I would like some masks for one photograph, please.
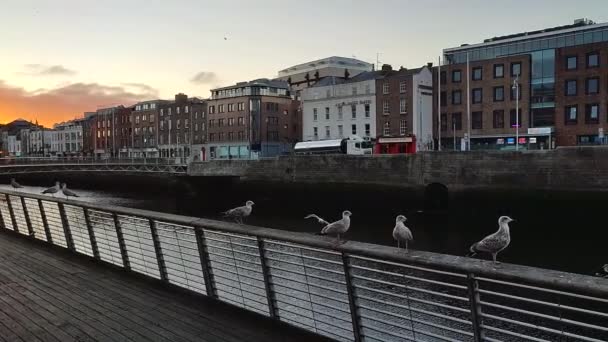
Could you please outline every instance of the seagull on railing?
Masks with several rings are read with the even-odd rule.
[[[236,222],[241,224],[243,223],[243,219],[249,216],[252,212],[254,202],[250,200],[246,202],[245,206],[242,206],[231,209],[224,212],[222,212],[223,216],[226,217],[233,218]]]
[[[60,183],[61,182],[57,181],[54,186],[47,189],[42,192],[42,194],[51,194],[54,198],[54,194],[58,192],[60,189]]]
[[[494,263],[498,265],[496,258],[498,253],[505,249],[510,243],[510,234],[509,223],[514,221],[513,219],[507,216],[502,216],[498,219],[499,228],[497,232],[486,237],[480,241],[474,244],[470,248],[470,252],[467,256],[471,257],[476,255],[479,252],[484,252],[489,253],[492,255]]]
[[[332,223],[330,223],[322,218],[315,214],[306,215],[305,219],[314,218],[320,223],[325,225],[319,234],[322,235],[337,235],[336,245],[341,244],[340,235],[345,234],[348,230],[350,226],[350,217],[352,214],[350,211],[346,210],[342,212],[342,219],[339,220]]]
[[[408,253],[408,242],[413,240],[413,236],[412,233],[408,227],[406,227],[404,223],[407,219],[404,215],[398,215],[396,218],[396,222],[393,231],[393,237],[397,242],[398,248],[400,248],[400,243],[403,242],[405,243],[405,252]]]
[[[64,183],[61,185],[61,189],[63,193],[66,197],[66,199],[69,199],[69,197],[80,197],[79,195],[68,189],[66,183]]]
[[[12,187],[16,189],[21,188],[23,188],[22,184],[21,186],[18,182],[16,182],[15,178],[11,178],[11,183],[10,183]]]

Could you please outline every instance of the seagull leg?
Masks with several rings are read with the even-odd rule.
[[[408,251],[408,242],[406,239],[405,244],[405,253],[409,252]]]
[[[497,265],[501,263],[496,260],[497,257],[497,253],[492,253],[494,264],[498,264]]]
[[[400,249],[400,240],[397,240],[398,249]]]

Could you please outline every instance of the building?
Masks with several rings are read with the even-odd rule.
[[[174,101],[166,101],[159,105],[158,136],[158,146],[161,157],[168,158],[176,157],[183,158],[200,158],[200,156],[205,139],[205,128],[206,102],[197,98],[189,98],[186,94],[180,93],[175,95]]]
[[[551,148],[561,145],[593,144],[604,141],[604,131],[608,126],[607,106],[608,80],[608,24],[596,24],[584,18],[569,25],[487,39],[482,43],[445,49],[443,53],[445,65],[441,66],[438,83],[440,107],[440,123],[436,124],[443,148],[460,148],[466,146],[460,141],[471,128],[471,148],[514,149],[517,131],[519,135],[519,147],[529,149]]]
[[[434,146],[433,137],[433,79],[431,69],[433,65],[429,63],[426,67],[414,69],[405,69],[393,70],[389,64],[383,66],[379,77],[375,80],[376,106],[376,153],[410,153],[418,151],[432,150]]]
[[[0,128],[0,156],[16,156],[17,151],[20,157],[24,151],[23,146],[22,131],[42,127],[38,125],[23,119],[17,119],[5,125]],[[17,143],[20,145],[17,147]]]
[[[382,76],[380,72],[368,71],[351,78],[330,76],[324,78],[309,88],[302,90],[302,135],[303,141],[308,141],[340,139],[355,135],[372,139],[376,137],[376,79]]]
[[[91,117],[93,121],[94,139],[94,154],[98,157],[118,157],[119,155],[120,137],[117,136],[117,131],[119,119],[120,118],[125,115],[130,115],[131,109],[121,105],[119,106],[98,109],[95,115]]]
[[[36,157],[41,157],[50,155],[52,138],[52,130],[47,129],[42,127],[33,127],[29,129],[22,130],[22,135],[27,136],[26,141],[25,147],[24,151],[27,156]]]
[[[300,133],[301,128],[298,109],[299,103],[290,96],[289,86],[286,81],[259,79],[248,82],[241,82],[231,86],[211,90],[212,97],[207,104],[207,141],[205,145],[208,156],[204,159],[231,158],[253,158],[274,156],[291,152],[294,144],[301,140]]]
[[[60,156],[81,156],[83,153],[83,123],[84,119],[77,119],[57,124],[55,124],[51,133],[51,153]]]
[[[368,63],[357,59],[334,56],[304,63],[289,67],[278,72],[277,79],[288,82],[291,90],[294,95],[299,93],[301,90],[311,86],[320,80],[326,77],[353,77],[361,73],[373,70],[373,64]]]
[[[83,156],[94,156],[95,145],[96,141],[96,125],[95,120],[96,112],[85,112],[81,123],[82,127],[83,137]]]
[[[120,130],[122,138],[121,141],[121,154],[126,153],[131,157],[160,157],[158,146],[159,142],[159,124],[158,124],[161,105],[168,103],[168,101],[160,100],[153,100],[138,103],[133,106],[130,116],[126,116],[120,121],[121,125]]]

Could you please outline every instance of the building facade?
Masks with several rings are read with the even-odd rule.
[[[603,131],[608,128],[608,117],[606,113],[608,50],[608,24],[596,24],[587,20],[577,20],[574,24],[537,31],[487,39],[482,43],[443,50],[445,63],[435,75],[441,89],[435,102],[441,101],[440,114],[435,127],[437,134],[441,134],[442,147],[458,149],[465,146],[460,140],[471,130],[471,148],[496,149],[515,149],[517,134],[519,147],[525,149],[544,149],[562,145],[595,144],[605,141]]]
[[[189,98],[186,94],[180,93],[175,95],[174,101],[165,101],[159,105],[158,136],[158,145],[160,157],[169,158],[200,158],[201,150],[204,143],[206,108],[206,102],[197,98]]]
[[[290,95],[288,82],[282,81],[274,81],[266,79],[260,79],[249,82],[240,82],[235,85],[211,90],[212,97],[207,104],[207,140],[205,146],[208,159],[251,158],[274,156],[290,152],[296,142],[301,140],[300,135],[301,126],[298,111],[299,102],[293,99]]]
[[[51,139],[51,153],[60,156],[79,156],[83,154],[83,127],[82,123],[85,119],[78,119],[54,125],[54,129],[50,131]]]
[[[161,100],[153,100],[138,103],[131,107],[132,112],[129,117],[125,117],[120,131],[123,132],[124,140],[121,144],[121,153],[125,153],[131,157],[159,157],[160,154],[158,146],[159,142],[159,126],[158,122],[160,117],[160,107],[169,101]]]
[[[95,114],[91,116],[94,135],[93,134],[94,145],[94,155],[98,157],[119,157],[120,136],[117,135],[119,126],[119,119],[125,115],[130,115],[131,109],[121,105],[119,106],[98,109]]]

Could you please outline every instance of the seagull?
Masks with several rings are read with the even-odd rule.
[[[514,221],[513,219],[507,216],[501,216],[498,220],[499,228],[497,232],[486,237],[480,241],[474,244],[470,248],[470,252],[467,256],[471,257],[476,255],[479,252],[484,252],[489,253],[492,255],[494,263],[498,265],[496,258],[498,253],[505,249],[510,243],[510,236],[509,223]]]
[[[315,214],[306,215],[305,219],[314,218],[320,223],[326,225],[321,229],[320,235],[337,235],[336,245],[340,243],[340,235],[346,233],[350,226],[350,217],[352,214],[350,211],[346,210],[342,212],[342,219],[339,220],[332,223],[330,223],[322,218]]]
[[[23,188],[23,186],[18,183],[14,178],[11,178],[11,183],[10,183],[12,187],[16,189],[19,188]]]
[[[601,277],[608,278],[608,264],[604,264],[601,268],[601,270],[595,274],[596,276]]]
[[[61,185],[61,189],[63,193],[66,197],[66,199],[69,199],[69,197],[80,197],[79,195],[68,189],[66,183],[64,183]]]
[[[393,237],[397,242],[398,248],[400,248],[400,243],[403,242],[405,243],[405,251],[407,254],[408,248],[408,241],[413,241],[413,236],[410,230],[404,223],[408,219],[404,215],[398,215],[396,218],[396,222],[393,231]]]
[[[226,211],[222,213],[225,217],[227,217],[234,218],[236,222],[242,224],[243,222],[243,218],[248,217],[251,213],[253,208],[254,202],[250,200],[246,202],[245,206],[237,207]]]
[[[54,194],[58,192],[60,189],[60,182],[57,181],[54,186],[47,189],[42,192],[42,194],[51,194],[54,198]]]

